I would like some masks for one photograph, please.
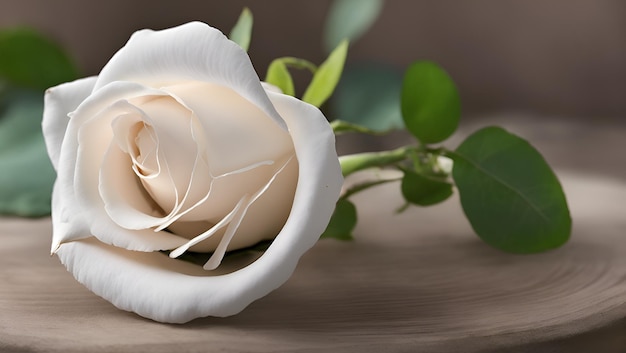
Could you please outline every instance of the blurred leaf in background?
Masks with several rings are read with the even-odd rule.
[[[229,39],[235,42],[241,46],[245,51],[248,51],[250,45],[252,34],[253,22],[253,17],[252,13],[249,8],[245,7],[239,17],[236,23],[232,29],[229,35]]]
[[[336,91],[332,106],[337,117],[342,120],[360,125],[379,132],[395,129],[400,129],[404,127],[400,106],[400,96],[402,84],[402,74],[393,67],[388,65],[372,63],[374,64],[354,64],[346,68]]]
[[[55,174],[48,157],[41,130],[41,122],[43,110],[43,95],[46,88],[78,78],[78,70],[61,47],[29,27],[0,30],[0,214],[35,217],[49,214],[52,188]]]
[[[347,64],[331,105],[337,119],[360,125],[376,131],[384,131],[403,128],[404,126],[400,109],[400,95],[402,83],[402,71],[390,65],[382,63],[370,62],[366,64],[353,62]],[[377,20],[384,7],[384,0],[336,0],[331,4],[324,30],[324,47],[328,52],[344,39],[349,40],[352,44],[367,32]]]
[[[43,108],[43,103],[41,95],[33,92],[25,93],[11,94],[7,104],[1,108],[0,129],[0,214],[11,214],[19,216],[43,216],[50,213],[50,208],[52,185],[55,178],[55,174],[47,154],[41,129],[41,119]]]
[[[353,42],[363,35],[377,19],[382,9],[384,2],[383,0],[335,0],[331,5],[325,26],[324,33],[324,46],[327,53],[330,53],[333,49],[337,47],[342,40],[346,39]]]
[[[78,71],[66,53],[56,44],[32,29],[26,28],[15,28],[0,31],[0,76],[8,85],[39,90],[43,90],[61,83],[76,79],[78,75]]]

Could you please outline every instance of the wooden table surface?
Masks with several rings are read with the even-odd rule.
[[[292,278],[285,285],[232,318],[203,318],[184,325],[161,324],[118,310],[77,283],[56,258],[48,256],[51,226],[48,218],[34,220],[6,218],[0,220],[0,352],[446,352],[626,352],[626,162],[622,153],[626,128],[556,121],[501,119],[496,122],[531,139],[557,169],[569,200],[574,222],[572,240],[560,249],[542,254],[520,256],[502,253],[481,242],[473,233],[463,216],[457,197],[432,208],[412,208],[398,216],[391,211],[402,203],[397,185],[384,185],[356,196],[360,218],[354,243],[321,240],[301,261]]]

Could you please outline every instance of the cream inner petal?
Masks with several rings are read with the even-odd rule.
[[[217,247],[203,268],[207,270],[212,270],[217,268],[221,262],[226,252],[231,241],[238,229],[250,206],[265,193],[280,174],[290,163],[296,156],[292,155],[278,168],[264,185],[251,195],[249,194],[244,194],[236,205],[234,209],[232,210],[214,226],[207,231],[195,237],[188,242],[170,253],[170,257],[174,258],[180,256],[192,246],[197,244],[214,235],[220,229],[227,225],[225,234],[222,237]]]
[[[170,257],[176,257],[188,250],[214,252],[204,269],[215,269],[229,250],[253,245],[262,240],[275,237],[287,218],[294,195],[298,168],[290,136],[255,106],[227,88],[207,83],[185,83],[164,88],[172,96],[148,96],[136,98],[124,103],[127,109],[117,115],[112,124],[115,146],[108,151],[101,178],[101,194],[111,218],[121,226],[133,229],[144,226],[159,231],[167,229],[177,235],[188,237],[190,241],[171,252]],[[279,205],[272,213],[267,201],[261,202],[268,212],[259,212],[259,207],[252,207],[257,200],[270,200],[266,193]],[[245,219],[249,210],[255,215],[264,214],[265,218],[257,220]],[[130,192],[131,178],[135,179],[140,191]],[[120,168],[127,168],[118,180],[112,171]],[[142,198],[141,203],[127,198]],[[258,229],[254,229],[253,224],[259,224]],[[127,154],[125,160],[120,154]]]
[[[170,97],[156,97],[156,98],[140,104],[139,108],[151,119],[150,128],[142,129],[136,137],[134,144],[136,149],[139,153],[135,158],[140,164],[136,164],[138,171],[144,166],[143,161],[150,160],[152,154],[156,160],[156,164],[161,164],[164,168],[157,177],[142,180],[143,185],[157,203],[168,213],[173,211],[186,202],[191,205],[201,199],[208,190],[210,181],[205,178],[193,178],[208,173],[208,167],[199,156],[201,152],[195,140],[194,132],[193,117],[190,111]],[[172,181],[175,188],[168,187]]]
[[[259,108],[229,88],[215,84],[193,81],[189,81],[161,88],[180,101],[194,113],[202,127],[207,142],[206,153],[207,160],[211,162],[211,171],[215,176],[241,169],[264,160],[276,160],[293,151],[293,144],[289,133],[279,126]]]
[[[142,110],[127,101],[119,101],[111,107],[111,114],[117,114],[112,120],[111,126],[113,134],[113,140],[106,153],[100,169],[100,194],[110,217],[119,225],[128,229],[143,229],[158,226],[174,216],[180,207],[180,202],[177,188],[169,169],[167,161],[161,163],[159,155],[159,139],[153,127],[155,122]],[[158,180],[161,184],[161,193],[169,192],[174,207],[166,211],[145,186],[152,180]]]
[[[158,143],[156,135],[152,126],[147,122],[143,112],[141,112],[137,109],[135,113],[131,113],[121,114],[113,120],[112,125],[114,140],[117,144],[119,148],[130,156],[132,161],[132,168],[136,175],[141,178],[150,178],[158,176],[160,170],[160,166],[158,158]],[[131,109],[135,109],[134,105]]]
[[[158,158],[158,146],[155,133],[153,128],[145,123],[141,124],[143,125],[137,127],[137,132],[134,139],[134,148],[129,151],[133,162],[133,169],[138,176],[144,178],[157,175],[160,169]]]

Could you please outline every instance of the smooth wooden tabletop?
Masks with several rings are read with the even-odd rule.
[[[55,257],[48,256],[51,227],[49,218],[35,220],[3,218],[0,223],[0,352],[390,352],[626,352],[626,175],[621,151],[626,130],[613,126],[573,125],[567,122],[534,123],[509,123],[509,128],[527,135],[556,167],[569,200],[574,222],[573,238],[562,248],[543,254],[521,256],[503,253],[484,244],[471,231],[456,197],[432,208],[412,208],[398,216],[392,211],[402,204],[397,185],[388,184],[355,196],[360,218],[354,242],[322,240],[302,258],[292,278],[285,285],[233,317],[199,319],[184,325],[160,324],[117,309],[78,284]]]

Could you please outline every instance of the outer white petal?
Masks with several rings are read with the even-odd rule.
[[[62,145],[72,138],[66,138],[66,131],[70,120],[69,113],[75,110],[80,103],[90,95],[97,77],[89,77],[57,86],[47,90],[45,97],[45,106],[42,123],[42,129],[49,156],[57,174],[65,174],[72,173],[73,167],[62,159]],[[82,211],[75,200],[73,191],[68,183],[57,179],[54,186],[52,197],[53,236],[51,247],[53,253],[63,241],[69,241],[90,236],[88,224],[81,215]]]
[[[91,93],[96,81],[97,77],[90,77],[63,84],[47,89],[45,96],[45,106],[42,123],[42,128],[48,153],[55,170],[57,169],[61,146],[70,119],[68,114],[76,109],[81,102]]]
[[[91,237],[87,220],[81,215],[81,211],[74,199],[64,194],[62,184],[57,180],[54,185],[52,196],[52,212],[53,233],[51,247],[51,253],[55,252],[63,242],[66,242]]]
[[[111,247],[92,239],[82,240],[62,245],[58,253],[61,261],[78,280],[95,293],[105,298],[121,309],[135,312],[142,316],[164,322],[183,323],[198,317],[211,316],[228,316],[238,313],[253,301],[267,294],[281,285],[289,278],[301,256],[314,245],[327,225],[332,213],[343,182],[341,171],[334,146],[334,136],[324,117],[317,109],[294,98],[275,93],[268,94],[285,120],[292,136],[299,165],[299,177],[293,206],[289,217],[283,228],[267,251],[258,259],[242,269],[223,275],[216,275],[212,272],[201,272],[201,268],[172,259],[160,253],[140,253]]]
[[[229,40],[218,30],[200,22],[191,22],[180,26],[159,31],[143,30],[135,32],[124,47],[118,51],[101,71],[95,88],[97,89],[115,81],[130,81],[137,82],[157,88],[185,80],[192,80],[216,83],[230,88],[257,106],[284,128],[285,124],[268,99],[246,52],[237,44]]]

